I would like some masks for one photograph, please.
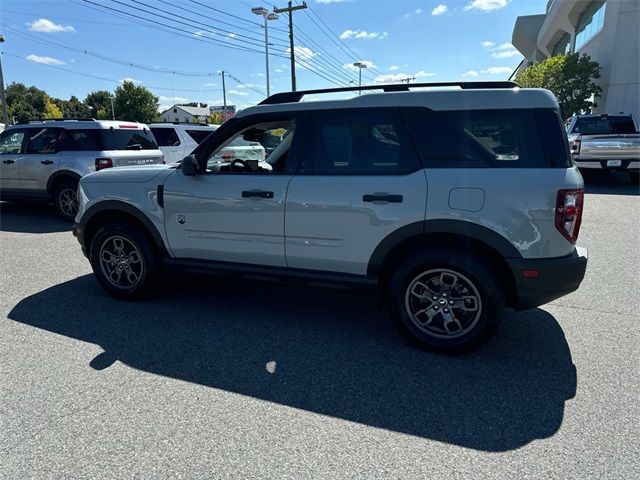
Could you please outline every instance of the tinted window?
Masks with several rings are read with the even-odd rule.
[[[425,108],[405,109],[407,125],[426,167],[452,168],[461,167],[471,168],[494,167],[521,168],[545,166],[539,144],[537,127],[533,110],[506,109],[502,110],[442,111],[433,112]]]
[[[58,151],[102,151],[100,137],[100,129],[75,130],[65,129],[62,134],[59,140],[58,147]]]
[[[631,134],[636,133],[635,126],[630,116],[603,116],[599,117],[579,117],[573,130],[573,133],[579,133],[587,135],[612,134]]]
[[[179,146],[181,142],[174,128],[150,128],[159,146]]]
[[[140,130],[114,129],[113,128],[106,130],[102,130],[102,135],[104,150],[146,150],[158,148],[152,133],[148,129]]]
[[[29,130],[29,137],[25,153],[30,154],[48,154],[56,152],[58,138],[61,130],[52,128],[34,128]]]
[[[187,134],[195,141],[199,144],[203,142],[213,131],[214,130],[186,130]]]
[[[545,162],[547,166],[560,167],[566,168],[571,166],[572,162],[568,144],[567,137],[558,112],[547,109],[537,109],[535,113],[540,141],[543,151]]]
[[[15,154],[20,153],[23,140],[25,134],[25,130],[8,130],[10,131],[5,131],[0,134],[0,154]]]
[[[420,168],[418,158],[403,129],[399,116],[392,110],[368,109],[366,110],[335,112],[314,112],[309,115],[308,135],[305,141],[303,160],[303,172],[327,175],[342,174],[355,175],[381,174],[388,175],[409,173]]]

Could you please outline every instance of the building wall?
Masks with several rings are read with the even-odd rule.
[[[603,95],[596,100],[598,106],[593,110],[597,113],[633,113],[636,119],[640,119],[640,0],[607,0],[603,28],[576,51],[588,55],[602,66],[601,77],[598,82],[603,89]],[[536,36],[522,27],[530,17],[519,17],[514,29],[513,43],[530,62],[541,61],[540,54],[544,57],[549,56],[556,42],[566,32],[571,36],[571,51],[574,51],[576,28],[580,15],[590,4],[592,0],[557,0],[548,3],[548,11]],[[531,45],[535,41],[536,49],[532,52]]]

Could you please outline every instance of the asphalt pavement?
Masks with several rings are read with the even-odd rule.
[[[107,296],[95,281],[68,224],[58,220],[52,208],[35,205],[0,204],[0,478],[269,478],[273,479],[482,478],[640,479],[639,325],[640,297],[640,192],[621,175],[589,179],[580,244],[590,249],[587,275],[579,291],[535,310],[509,314],[495,337],[483,348],[465,356],[449,357],[426,353],[409,344],[396,330],[374,298],[333,291],[224,280],[170,278],[160,294],[143,302],[119,302]]]

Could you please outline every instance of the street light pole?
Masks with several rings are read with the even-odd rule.
[[[358,84],[360,88],[362,85],[362,71],[363,67],[364,69],[368,68],[367,64],[364,63],[359,61],[352,64],[358,68],[359,73],[359,77]],[[361,91],[359,91],[359,95],[361,95]]]
[[[6,100],[4,80],[3,77],[3,72],[2,68],[1,55],[0,56],[0,94],[2,105],[2,113],[3,123],[8,127],[8,113]],[[0,44],[4,43],[5,40],[3,35],[0,35]]]
[[[265,40],[266,79],[266,84],[267,96],[270,96],[270,79],[269,56],[268,26],[268,20],[275,20],[280,17],[275,13],[270,13],[263,7],[255,7],[250,10],[255,14],[262,16],[264,20]]]

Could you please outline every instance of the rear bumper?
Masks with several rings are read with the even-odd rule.
[[[588,256],[586,248],[576,247],[570,255],[563,257],[548,259],[506,259],[515,279],[516,294],[515,305],[516,310],[523,310],[533,308],[547,303],[577,290],[585,275]],[[535,278],[525,278],[522,272],[525,270],[537,270],[540,274]]]
[[[582,160],[578,158],[574,158],[574,162],[577,167],[581,169],[599,170],[633,171],[640,171],[640,158],[636,159],[625,159],[619,160],[620,165],[615,166],[607,164],[610,161],[617,161],[615,158],[599,160]]]

